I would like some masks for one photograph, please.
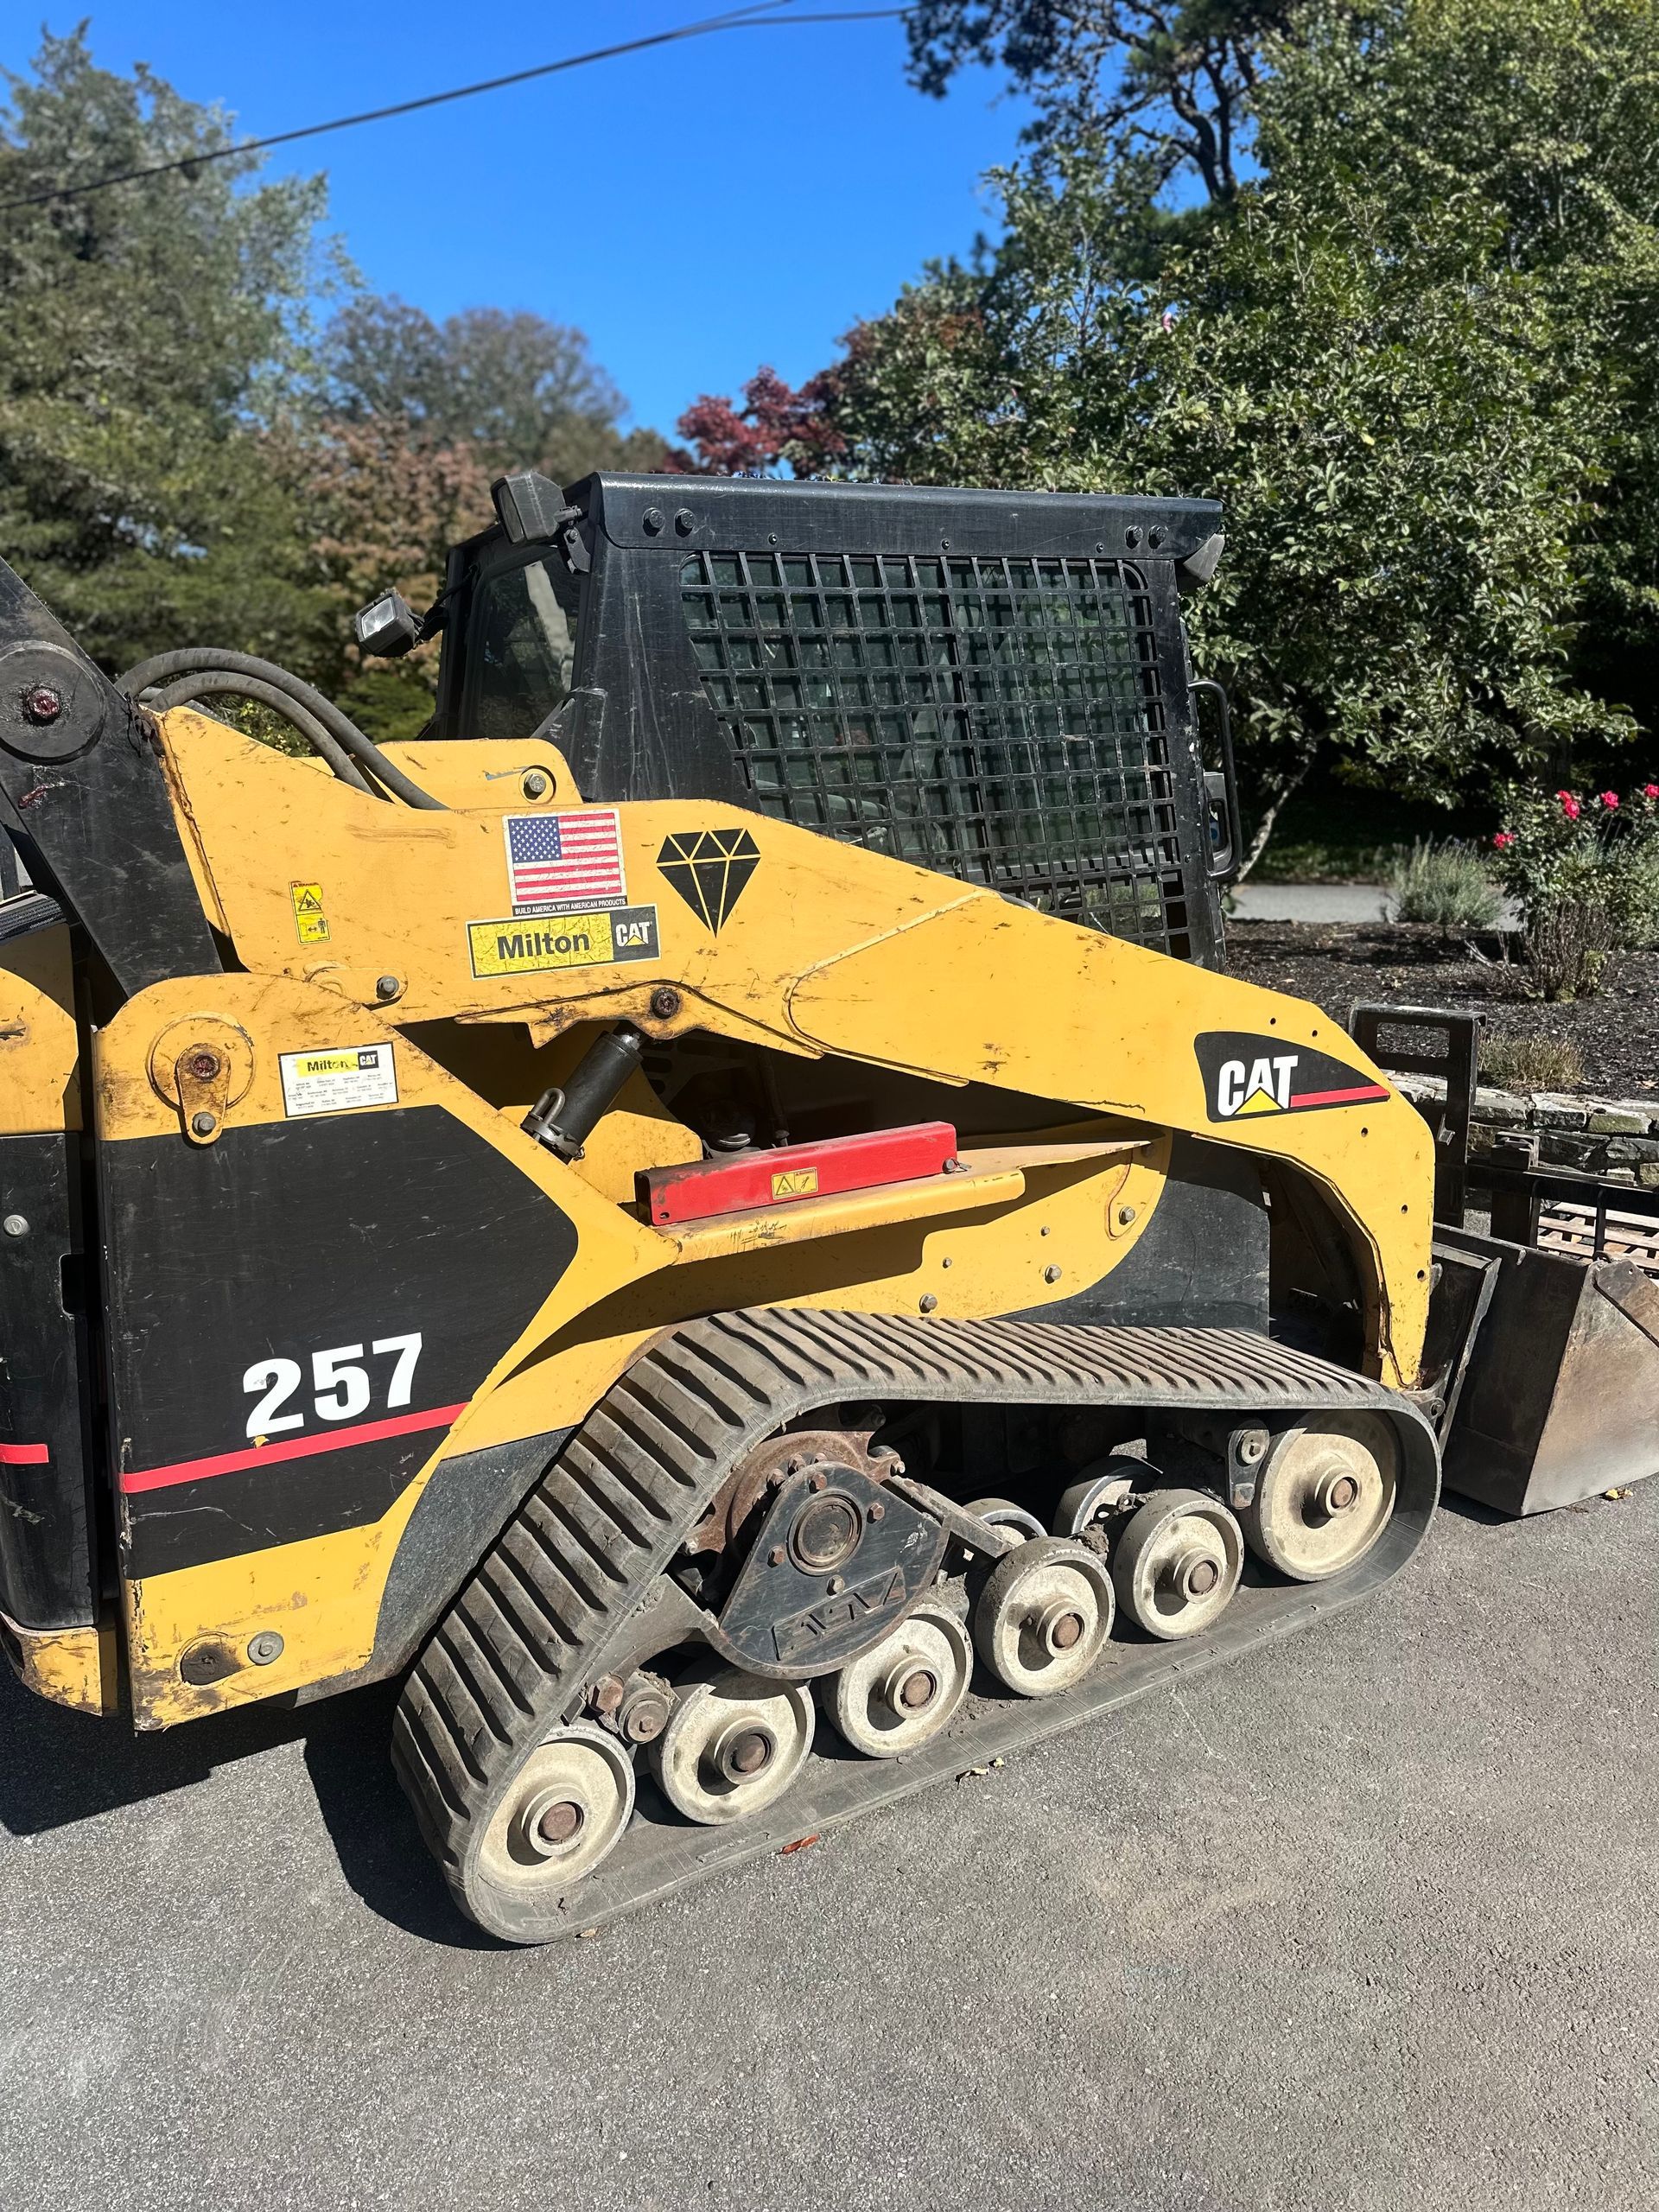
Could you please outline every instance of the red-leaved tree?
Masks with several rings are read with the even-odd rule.
[[[662,466],[673,473],[728,474],[772,469],[786,462],[797,476],[813,474],[846,451],[846,442],[834,422],[836,370],[820,371],[796,391],[769,366],[761,366],[743,387],[741,405],[723,396],[702,394],[679,418],[677,429],[695,448],[690,454],[672,449]]]

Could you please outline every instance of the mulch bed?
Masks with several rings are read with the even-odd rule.
[[[1659,1089],[1659,953],[1624,954],[1610,960],[1599,995],[1567,1005],[1544,1004],[1529,996],[1529,969],[1504,957],[1503,938],[1480,939],[1481,959],[1462,941],[1445,942],[1434,926],[1376,924],[1290,924],[1235,920],[1227,925],[1228,967],[1238,977],[1317,1003],[1344,1024],[1355,1001],[1393,1001],[1479,1014],[1487,1036],[1532,1033],[1573,1040],[1584,1063],[1583,1090],[1608,1096],[1639,1096]]]

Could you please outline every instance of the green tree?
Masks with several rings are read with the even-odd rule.
[[[439,322],[397,298],[362,297],[344,307],[329,328],[326,354],[332,397],[340,412],[352,421],[378,418],[400,423],[416,442],[441,447],[473,446],[494,468],[538,468],[561,482],[570,482],[596,468],[648,470],[661,467],[668,447],[655,431],[620,428],[627,404],[593,356],[585,334],[529,312],[472,308]]]
[[[437,325],[416,308],[361,295],[340,251],[321,235],[324,180],[252,182],[257,158],[232,156],[94,192],[10,207],[0,235],[0,546],[104,664],[116,669],[172,645],[209,642],[264,654],[336,691],[381,734],[408,734],[429,713],[435,653],[362,668],[349,641],[351,612],[388,584],[423,605],[437,593],[447,545],[489,523],[489,478],[506,467],[541,467],[568,482],[597,467],[655,468],[668,450],[655,433],[622,429],[623,403],[580,333],[529,314],[474,308]],[[233,143],[229,117],[185,99],[142,65],[128,79],[95,67],[82,29],[68,37],[46,36],[28,78],[8,74],[10,98],[0,112],[0,200],[22,202],[80,180],[221,152]],[[320,337],[310,310],[334,291],[348,303]]]
[[[10,208],[0,237],[0,543],[90,649],[113,667],[162,645],[208,637],[270,652],[315,621],[318,604],[298,506],[270,471],[264,445],[307,379],[307,302],[323,274],[315,228],[324,207],[321,180],[245,184],[254,162],[233,157],[81,196]],[[0,115],[0,199],[12,200],[80,178],[219,149],[229,143],[226,117],[183,99],[142,66],[130,80],[94,67],[82,31],[43,40],[31,81],[9,75],[10,99]]]
[[[429,606],[442,589],[447,550],[491,524],[491,467],[475,446],[465,442],[440,444],[416,442],[398,416],[380,414],[358,420],[334,418],[288,458],[307,518],[308,547],[319,575],[324,613],[302,672],[321,683],[372,736],[384,740],[413,737],[431,713],[440,648],[435,642],[396,662],[362,659],[352,640],[351,614],[388,588],[396,588],[417,609]]]
[[[1308,6],[1256,43],[1255,175],[1200,223],[1173,230],[1162,219],[1166,163],[1122,130],[1049,142],[1039,160],[1003,176],[1007,240],[982,266],[933,268],[886,316],[855,330],[832,376],[834,420],[867,473],[922,479],[1222,495],[1231,547],[1215,586],[1192,603],[1199,653],[1235,690],[1253,779],[1265,815],[1313,762],[1338,760],[1357,779],[1439,797],[1490,772],[1611,745],[1630,733],[1629,676],[1655,644],[1654,326],[1659,10],[1651,0],[1395,0],[1368,10]]]
[[[1263,72],[1263,41],[1284,25],[1290,9],[1280,0],[918,0],[906,19],[911,79],[921,90],[940,96],[954,75],[970,63],[1001,67],[1033,103],[1035,116],[1025,132],[1040,165],[1083,141],[1108,139],[1148,164],[1161,186],[1186,170],[1197,177],[1211,202],[1225,202],[1234,197],[1249,149],[1255,90]]]
[[[621,429],[626,404],[594,358],[584,334],[530,313],[470,308],[439,322],[401,300],[359,296],[335,315],[323,343],[325,417],[292,457],[293,481],[305,507],[309,550],[321,577],[326,616],[308,669],[378,739],[412,736],[430,713],[440,647],[431,645],[394,664],[361,660],[351,642],[350,613],[388,586],[423,608],[441,590],[447,549],[491,523],[490,480],[509,468],[537,468],[567,484],[598,468],[648,470],[663,467],[669,448],[653,431]]]

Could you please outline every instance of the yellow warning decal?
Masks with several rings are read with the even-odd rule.
[[[329,937],[329,927],[323,907],[321,886],[312,883],[291,882],[289,889],[298,939],[303,944],[327,942]]]
[[[480,979],[657,958],[659,950],[657,908],[646,906],[591,912],[468,923],[467,931],[473,974]]]
[[[771,1177],[771,1190],[773,1199],[796,1198],[817,1194],[819,1188],[818,1170],[815,1167],[804,1167],[775,1173]]]

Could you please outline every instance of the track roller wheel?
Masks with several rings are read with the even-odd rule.
[[[490,1821],[480,1847],[479,1872],[494,1887],[529,1899],[542,1894],[556,1896],[594,1870],[622,1837],[634,1807],[634,1772],[626,1751],[616,1738],[597,1726],[577,1722],[547,1738],[532,1754]]]
[[[1023,1543],[1002,1556],[982,1583],[974,1610],[974,1640],[982,1661],[1007,1688],[1032,1699],[1052,1695],[1072,1687],[1093,1667],[1109,1634],[1114,1615],[1114,1592],[1107,1565],[1088,1547],[1074,1540],[1045,1536]]]
[[[944,1605],[925,1601],[874,1648],[818,1685],[825,1711],[843,1739],[854,1749],[872,1758],[897,1758],[931,1740],[955,1716],[968,1692],[973,1668],[973,1648],[964,1624]]]
[[[686,1818],[702,1824],[730,1823],[772,1804],[791,1786],[804,1761],[813,1737],[815,1709],[807,1687],[772,1681],[740,1669],[727,1669],[679,1688],[675,1713],[651,1751],[653,1772],[666,1798]]]
[[[1125,1612],[1147,1633],[1161,1640],[1176,1640],[1193,1635],[1211,1624],[1224,1608],[1237,1587],[1243,1568],[1243,1541],[1238,1523],[1225,1505],[1198,1491],[1179,1488],[1154,1491],[1127,1520],[1112,1555],[1112,1575],[1117,1598]]]
[[[1241,1515],[1244,1537],[1257,1557],[1291,1580],[1306,1582],[1324,1580],[1353,1566],[1379,1538],[1394,1510],[1399,1452],[1391,1424],[1375,1414],[1316,1416],[1275,1436],[1258,1477],[1253,1502]]]

